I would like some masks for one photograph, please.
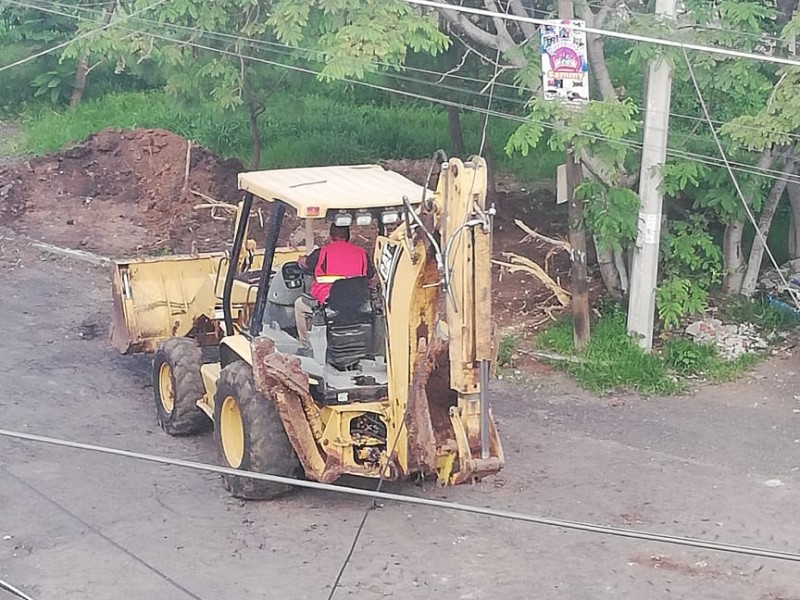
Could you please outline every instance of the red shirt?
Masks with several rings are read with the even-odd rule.
[[[364,276],[368,275],[368,262],[367,255],[364,249],[347,241],[338,240],[332,241],[321,249],[314,271],[315,275],[311,290],[312,295],[321,305],[327,300],[332,283],[320,283],[318,278],[326,276],[337,276],[346,278]]]

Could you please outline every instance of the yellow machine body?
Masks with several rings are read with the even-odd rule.
[[[268,331],[250,336],[247,325],[257,302],[259,281],[242,277],[233,280],[229,300],[234,330],[228,331],[223,317],[224,287],[231,261],[226,252],[117,261],[113,284],[115,314],[112,330],[113,344],[122,352],[153,351],[161,341],[177,336],[193,337],[203,346],[219,346],[221,361],[201,365],[200,374],[205,392],[196,405],[212,419],[215,412],[214,400],[222,369],[234,359],[251,364],[254,384],[274,405],[307,478],[330,483],[345,474],[395,480],[418,474],[434,477],[442,484],[456,484],[496,473],[504,464],[503,450],[486,396],[489,367],[497,351],[491,316],[491,281],[492,209],[486,205],[487,175],[485,160],[475,157],[466,162],[455,159],[443,163],[437,189],[433,192],[373,165],[244,173],[238,178],[241,190],[270,202],[278,200],[305,219],[330,219],[345,210],[356,216],[364,211],[398,210],[404,215],[393,232],[376,237],[373,254],[385,314],[385,390],[378,398],[351,402],[345,389],[341,403],[320,403],[313,391],[320,378],[296,356],[281,350]],[[247,253],[235,259],[237,273],[261,271],[264,260],[270,260],[272,273],[307,251],[272,247],[273,252],[257,251],[250,242]],[[385,437],[353,433],[352,422],[368,413],[385,426]],[[241,205],[236,227],[242,218]]]

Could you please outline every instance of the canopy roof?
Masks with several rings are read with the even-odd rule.
[[[324,218],[329,210],[363,210],[402,207],[404,195],[415,205],[422,201],[424,188],[401,175],[374,164],[365,165],[313,167],[270,170],[240,173],[238,178],[239,188],[267,201],[279,200],[294,208],[299,216],[305,218]],[[428,189],[427,198],[433,195]]]

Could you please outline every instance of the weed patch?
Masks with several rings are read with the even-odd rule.
[[[497,357],[497,365],[502,368],[513,366],[513,359],[515,348],[517,347],[518,341],[517,336],[506,335],[500,340]]]
[[[593,322],[592,337],[586,352],[580,356],[580,362],[566,362],[559,365],[585,388],[598,392],[631,390],[646,394],[676,394],[685,390],[688,378],[717,382],[733,379],[755,366],[762,357],[756,354],[746,354],[733,361],[727,361],[720,357],[714,346],[676,337],[668,340],[660,351],[646,354],[627,333],[625,313],[617,306],[606,306],[601,317]],[[540,346],[563,355],[572,355],[574,350],[571,318],[565,318],[552,326],[538,337],[537,341]]]

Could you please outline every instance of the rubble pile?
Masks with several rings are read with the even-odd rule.
[[[768,343],[761,335],[753,324],[749,323],[737,324],[724,324],[718,319],[711,318],[691,323],[686,328],[686,334],[692,337],[696,342],[712,344],[716,347],[721,357],[727,360],[731,361],[747,353],[767,349]]]

